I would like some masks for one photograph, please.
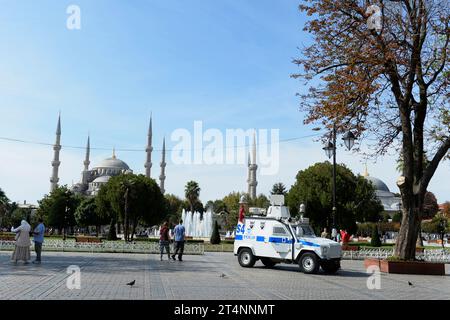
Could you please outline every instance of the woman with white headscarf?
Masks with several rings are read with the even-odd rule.
[[[30,234],[31,226],[23,219],[20,226],[16,228],[11,228],[11,231],[16,233],[16,239],[15,248],[11,260],[17,263],[17,261],[22,260],[27,264],[30,259],[30,245],[31,247]]]

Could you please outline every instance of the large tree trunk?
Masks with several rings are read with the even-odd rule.
[[[421,220],[419,223],[419,228],[418,235],[416,243],[416,247],[423,247],[424,245],[423,240],[421,235],[422,231],[421,224]]]
[[[414,260],[416,251],[416,241],[418,236],[420,223],[418,216],[419,216],[417,208],[404,208],[402,221],[399,233],[395,247],[395,255],[403,260]]]
[[[124,199],[125,197],[124,210],[124,216],[125,214],[124,221],[124,235],[125,241],[128,241],[129,239],[129,226],[128,207],[128,200],[129,190],[127,187],[125,194]]]

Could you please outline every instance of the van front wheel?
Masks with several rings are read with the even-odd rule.
[[[320,267],[319,262],[317,256],[313,253],[304,253],[299,260],[299,266],[302,272],[309,274],[313,274],[317,273]]]
[[[331,260],[333,261],[322,261],[322,262],[321,266],[325,273],[333,274],[337,272],[340,268],[340,261],[335,261]]]
[[[273,268],[276,264],[276,262],[275,262],[269,258],[262,258],[260,259],[262,263],[263,263],[266,268]]]
[[[239,264],[243,267],[253,267],[256,261],[256,259],[251,250],[247,248],[243,248],[239,253],[238,258]]]

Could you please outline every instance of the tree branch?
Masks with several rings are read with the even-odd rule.
[[[429,183],[437,168],[440,162],[444,157],[447,153],[450,148],[450,137],[447,137],[437,151],[435,155],[425,170],[420,183],[420,189],[419,191],[421,194],[425,194],[427,188]]]

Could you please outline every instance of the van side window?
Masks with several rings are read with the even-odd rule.
[[[273,229],[273,234],[276,235],[284,236],[288,235],[288,234],[285,228],[280,226],[274,226]]]

